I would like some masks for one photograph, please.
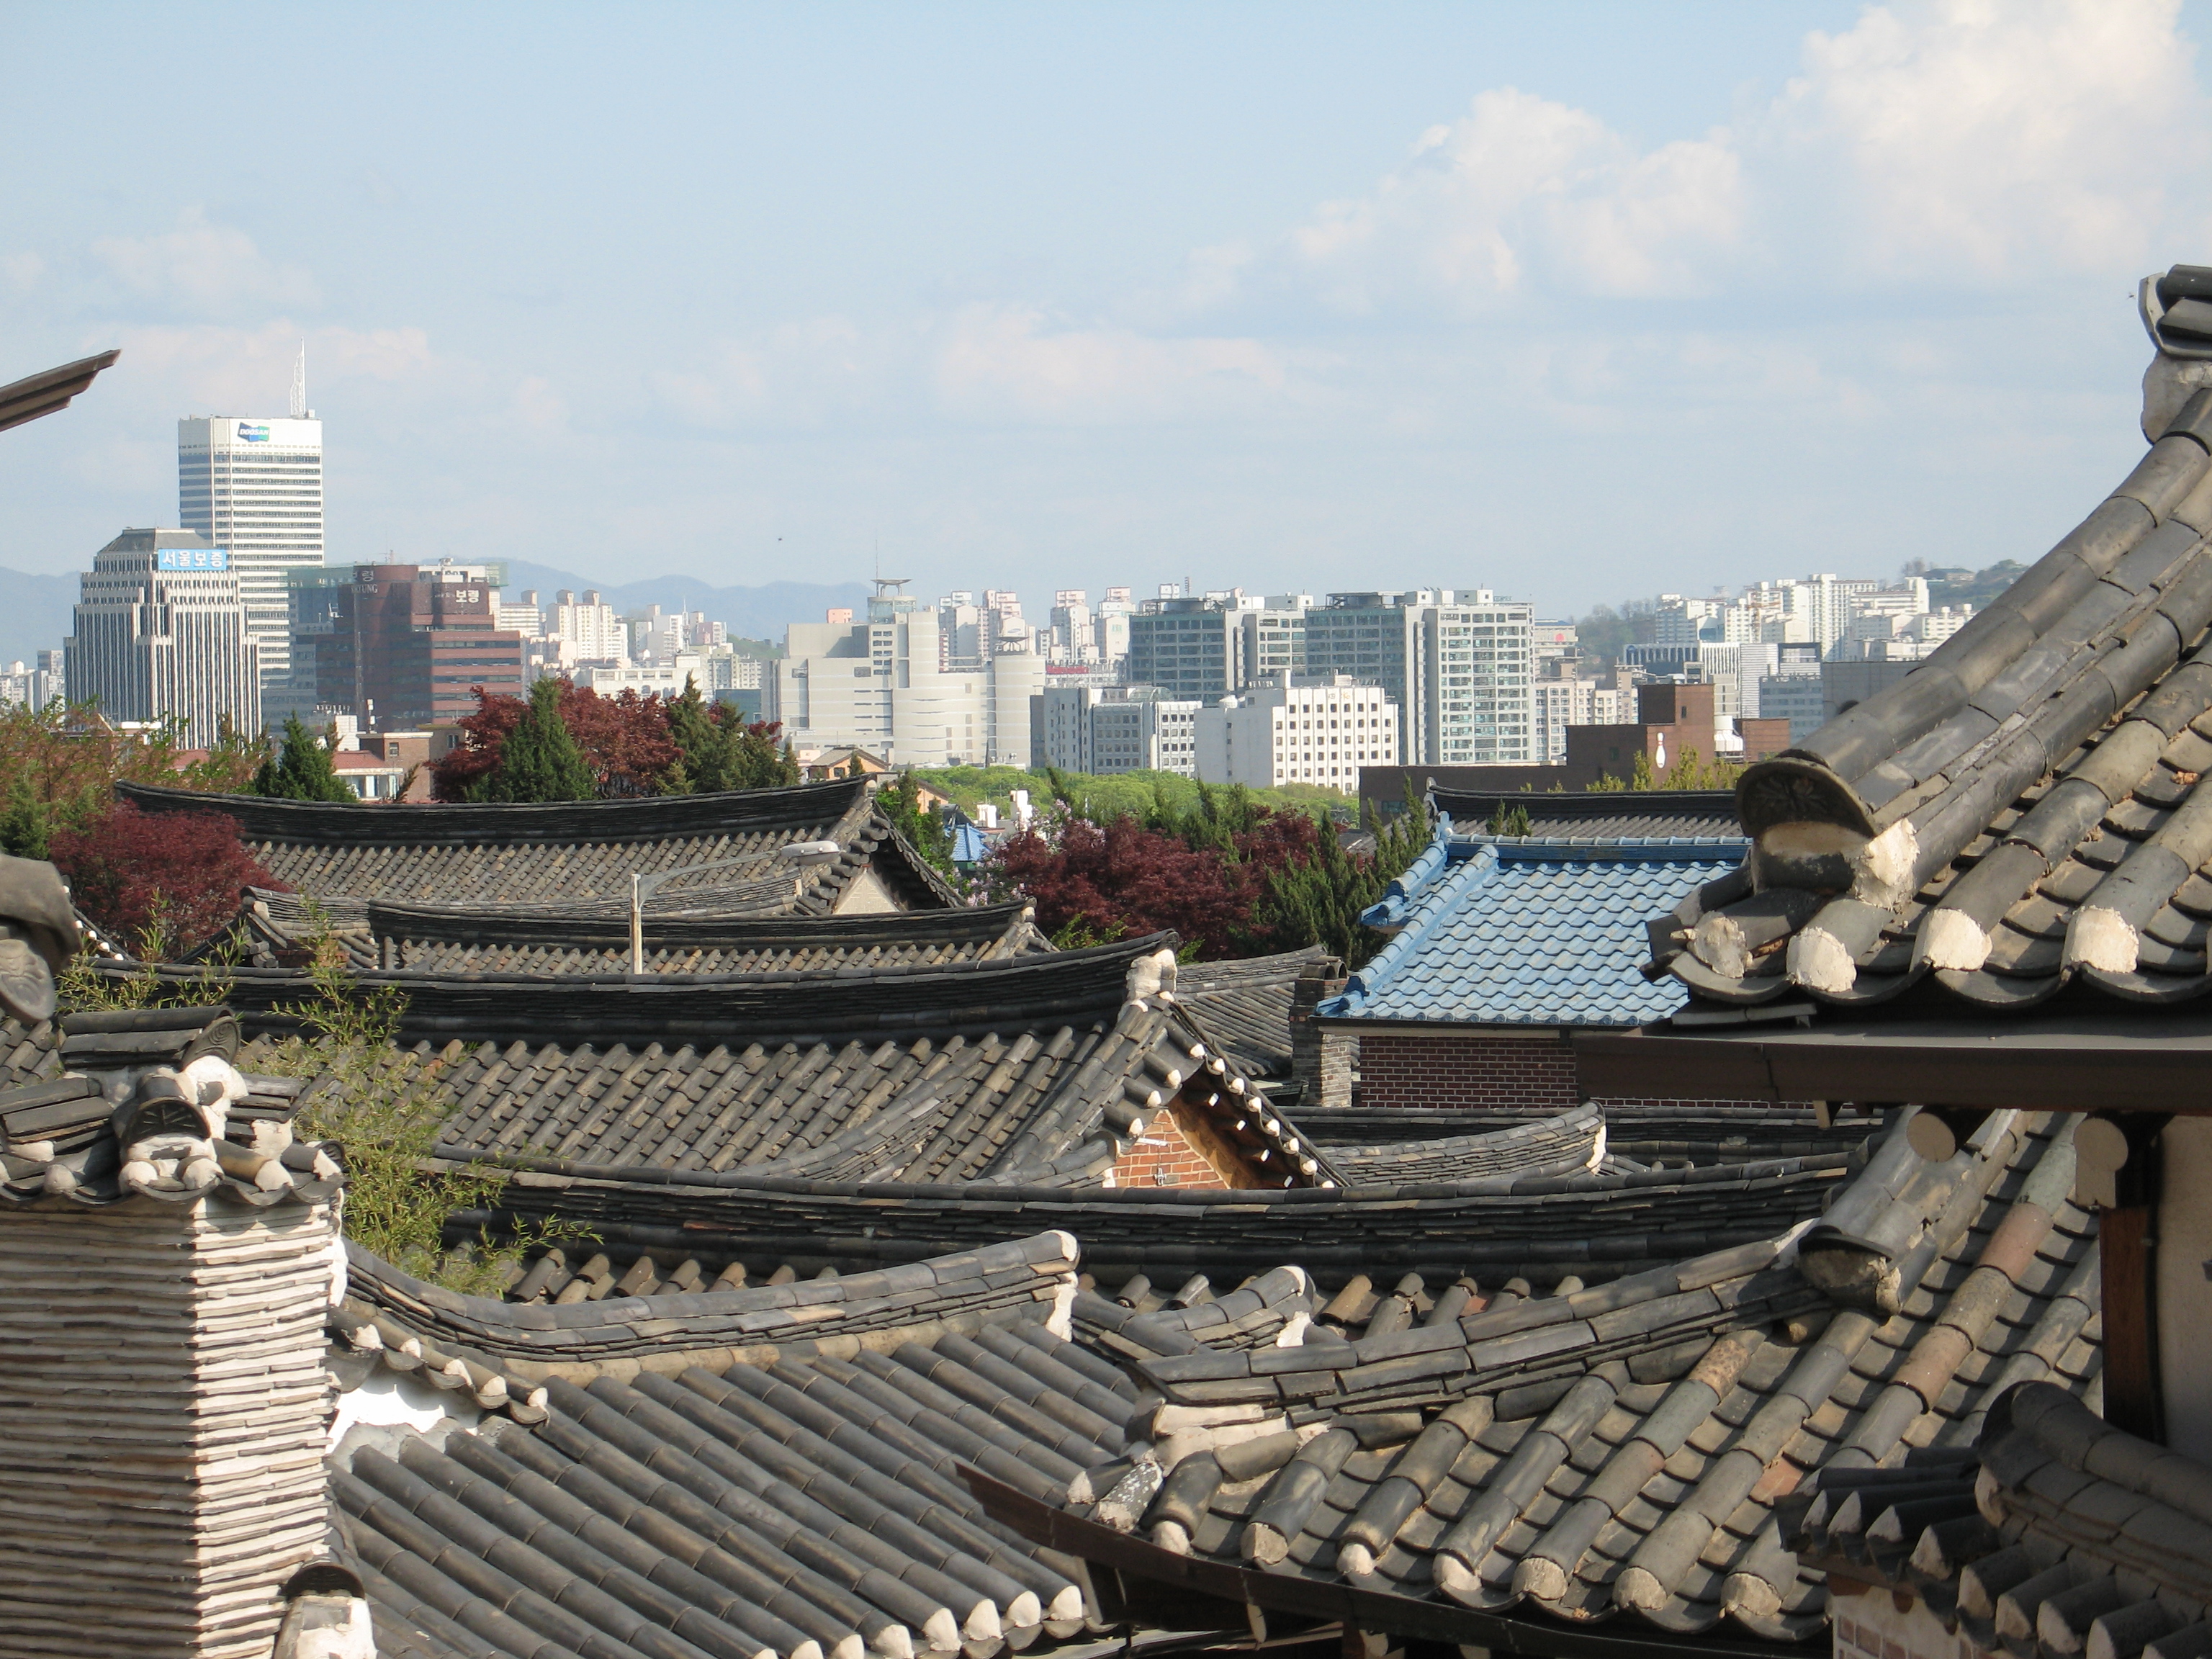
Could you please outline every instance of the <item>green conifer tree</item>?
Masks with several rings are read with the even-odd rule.
[[[264,760],[252,781],[251,793],[260,797],[334,803],[355,803],[359,798],[337,774],[327,746],[309,732],[295,715],[287,717],[279,753]]]
[[[726,728],[718,723],[698,689],[695,678],[688,675],[683,694],[668,701],[665,707],[671,737],[682,752],[681,772],[689,791],[708,793],[728,789],[731,755]]]
[[[549,675],[532,686],[528,708],[504,742],[499,763],[489,775],[485,799],[501,802],[552,802],[594,799],[598,793],[594,775],[559,712],[560,682]]]

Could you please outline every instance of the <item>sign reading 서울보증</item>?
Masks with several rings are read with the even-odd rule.
[[[167,572],[227,572],[228,568],[228,551],[223,547],[171,547],[156,549],[156,566],[158,570]]]

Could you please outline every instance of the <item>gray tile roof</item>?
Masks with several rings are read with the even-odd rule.
[[[1432,816],[1445,818],[1460,835],[1482,835],[1498,815],[1521,810],[1529,816],[1528,835],[1537,838],[1650,839],[1655,838],[1735,838],[1739,833],[1732,791],[1661,790],[1538,793],[1466,792],[1432,786],[1426,797]]]
[[[337,1192],[340,1169],[320,1145],[293,1139],[300,1087],[289,1079],[242,1073],[230,1063],[240,1056],[240,1024],[228,1008],[206,1006],[77,1012],[31,1031],[10,1022],[0,1032],[0,1205],[97,1207],[142,1199],[182,1205],[209,1199],[256,1207],[330,1200]]]
[[[1278,1114],[1244,1109],[1248,1079],[1187,1026],[1173,994],[1133,994],[1149,971],[1156,981],[1172,935],[1085,950],[918,968],[626,979],[370,975],[364,982],[404,989],[409,1000],[403,1027],[424,1068],[456,1101],[440,1151],[457,1161],[487,1157],[527,1167],[716,1179],[1096,1182],[1113,1165],[1118,1145],[1172,1102],[1220,1117],[1216,1133],[1291,1187],[1334,1176]],[[285,1012],[311,989],[295,971],[234,970],[234,1001],[268,1042],[297,1024]],[[419,1033],[465,1033],[441,1044]]]
[[[2098,1367],[2094,1220],[2072,1204],[2072,1121],[2004,1113],[1943,1166],[1923,1164],[1897,1126],[1874,1159],[1814,1226],[1551,1297],[1437,1297],[1425,1317],[1410,1297],[1383,1334],[1318,1313],[1292,1346],[1209,1346],[1131,1359],[1133,1370],[1165,1398],[1155,1429],[1167,1475],[1110,1504],[1067,1504],[1055,1541],[1100,1562],[1265,1607],[1310,1607],[1315,1598],[1272,1587],[1285,1578],[1358,1592],[1363,1626],[1450,1638],[1452,1610],[1579,1621],[1624,1617],[1684,1636],[1716,1632],[1787,1641],[1825,1639],[1823,1583],[1784,1541],[1777,1505],[1816,1473],[1899,1466],[1915,1449],[1969,1448],[1991,1406],[2016,1382],[2047,1382],[2094,1402]],[[1355,1313],[1370,1308],[1380,1276],[1350,1298]],[[1002,1502],[998,1512],[1035,1523],[1035,1510]]]
[[[2197,392],[2114,493],[1985,610],[1893,687],[1845,711],[1784,756],[1752,766],[1739,786],[1741,821],[1759,843],[1742,871],[1687,893],[1650,925],[1652,964],[1707,1000],[1746,1005],[1791,996],[1843,1007],[1885,1002],[1917,986],[1985,1006],[2015,1007],[2044,1001],[2070,984],[2124,1001],[2170,1003],[2204,994],[2212,887],[2200,870],[2212,854],[2212,791],[2199,782],[2212,766],[2212,392]]]
[[[297,896],[256,890],[243,916],[257,967],[300,962],[326,933],[339,940],[356,969],[386,969],[442,976],[519,974],[537,976],[620,975],[629,970],[631,944],[627,915],[550,913],[542,908],[405,906],[373,901],[361,908],[360,918],[340,927]],[[829,915],[703,915],[647,913],[643,931],[647,972],[694,975],[837,972],[1012,958],[1050,951],[1024,904]]]
[[[2018,1380],[2094,1387],[2094,1262],[2087,1217],[2069,1206],[2070,1125],[2008,1115],[1948,1164],[1929,1171],[1896,1134],[1820,1224],[1587,1290],[1571,1277],[1549,1294],[1449,1267],[1423,1276],[1273,1267],[1225,1289],[1194,1276],[1164,1293],[1139,1274],[1109,1292],[1085,1287],[1074,1239],[1052,1233],[899,1267],[735,1288],[649,1283],[659,1261],[600,1296],[545,1295],[553,1276],[533,1268],[510,1303],[451,1296],[356,1255],[347,1303],[332,1315],[334,1365],[350,1387],[395,1368],[494,1411],[475,1431],[358,1431],[340,1444],[332,1485],[344,1531],[390,1650],[429,1653],[937,1653],[1102,1633],[1105,1617],[1066,1559],[1007,1524],[1004,1492],[1037,1511],[1138,1528],[1133,1547],[1170,1576],[1198,1566],[1350,1584],[1385,1603],[1422,1604],[1428,1634],[1455,1609],[1579,1620],[1620,1613],[1683,1634],[1733,1623],[1769,1640],[1821,1635],[1819,1583],[1783,1542],[1776,1505],[1814,1474],[1897,1464],[1908,1449],[1969,1443],[1990,1401]]]
[[[2043,1382],[2023,1382],[1993,1407],[1977,1443],[1890,1469],[1827,1472],[1794,1508],[1793,1545],[1806,1559],[1842,1577],[1916,1595],[1953,1632],[1978,1649],[2032,1659],[2080,1659],[2086,1654],[2182,1659],[2212,1644],[2212,1468],[2106,1425],[2071,1393]],[[1839,1620],[1850,1619],[1850,1601],[1839,1600]]]
[[[947,1261],[872,1276],[877,1306],[912,1287],[924,1315],[955,1285],[974,1292],[951,1322],[886,1329],[882,1346],[854,1339],[867,1325],[845,1321],[829,1338],[743,1363],[717,1360],[577,1382],[550,1377],[534,1423],[494,1419],[477,1431],[364,1436],[339,1447],[331,1480],[345,1542],[370,1595],[381,1650],[473,1655],[817,1659],[987,1652],[1075,1634],[1086,1627],[1085,1596],[1065,1562],[990,1522],[958,1475],[979,1468],[1042,1501],[1061,1502],[1126,1460],[1144,1398],[1126,1374],[1067,1340],[1064,1306],[1074,1272],[1067,1242],[1044,1240],[996,1261]],[[984,1289],[1010,1262],[1030,1294],[1011,1304]],[[839,1295],[835,1282],[793,1288],[790,1310]],[[696,1300],[763,1304],[775,1298],[743,1292]],[[602,1328],[624,1309],[599,1304]],[[843,1282],[858,1307],[862,1281]]]
[[[1179,969],[1176,994],[1185,1016],[1215,1050],[1231,1058],[1248,1076],[1285,1077],[1291,1069],[1291,1011],[1297,984],[1302,975],[1318,972],[1335,961],[1317,945],[1291,952],[1232,961],[1183,963]]]
[[[1547,1282],[1568,1273],[1625,1273],[1769,1236],[1812,1216],[1864,1157],[1853,1147],[1699,1166],[1555,1174],[1514,1170],[1470,1178],[1388,1178],[1348,1186],[1328,1147],[1315,1148],[1295,1123],[1269,1112],[1282,1144],[1325,1160],[1334,1186],[1235,1189],[1101,1188],[1096,1176],[1045,1182],[1010,1174],[966,1185],[730,1171],[724,1173],[595,1167],[538,1156],[508,1160],[534,1176],[506,1189],[501,1203],[519,1215],[559,1216],[590,1227],[605,1244],[709,1251],[736,1256],[805,1250],[809,1239],[902,1260],[1056,1227],[1083,1239],[1086,1260],[1102,1278],[1200,1273],[1233,1279],[1292,1260],[1313,1271],[1477,1272],[1492,1279],[1519,1274]],[[1285,1155],[1270,1148],[1269,1170]]]
[[[862,872],[872,869],[900,903],[916,908],[953,905],[957,898],[875,810],[866,779],[773,789],[546,805],[331,805],[203,793],[119,783],[117,795],[147,811],[221,811],[238,822],[240,836],[264,867],[284,884],[321,902],[336,923],[351,925],[368,900],[445,908],[472,904],[538,907],[556,915],[628,915],[632,876],[734,859],[748,861],[661,890],[659,908],[724,915],[828,914]],[[781,853],[793,843],[835,840],[843,851],[833,863],[797,867]]]
[[[1457,1024],[1635,1025],[1665,1015],[1682,1000],[1678,988],[1649,981],[1639,970],[1646,944],[1641,920],[1654,905],[1735,871],[1745,847],[1741,840],[1518,840],[1462,837],[1448,826],[1362,919],[1371,926],[1395,930],[1392,940],[1316,1011],[1323,1018]]]

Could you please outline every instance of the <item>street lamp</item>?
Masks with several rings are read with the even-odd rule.
[[[661,885],[675,878],[757,862],[757,854],[725,859],[653,873],[633,872],[630,917],[631,974],[640,975],[645,973],[642,929],[642,905]],[[835,840],[790,843],[778,849],[778,857],[799,869],[834,861],[843,850]],[[794,897],[800,890],[800,877],[794,873]]]

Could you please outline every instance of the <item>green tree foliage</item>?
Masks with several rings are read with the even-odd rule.
[[[1694,746],[1682,749],[1662,776],[1656,773],[1647,754],[1640,750],[1634,757],[1630,776],[1626,781],[1607,773],[1587,787],[1592,793],[1665,790],[1732,790],[1747,769],[1743,764],[1717,757],[1706,763]]]
[[[1057,809],[1046,826],[1009,841],[996,857],[988,878],[1025,892],[1037,906],[1040,924],[1065,948],[1175,928],[1200,956],[1216,958],[1285,951],[1317,945],[1352,965],[1364,961],[1382,942],[1357,919],[1425,844],[1425,824],[1417,815],[1369,825],[1376,838],[1375,853],[1356,857],[1345,849],[1334,815],[1268,805],[1249,789],[1191,784],[1188,805],[1157,798],[1144,817],[1125,813],[1101,822],[1071,808],[1072,780],[1052,777]]]
[[[549,676],[532,685],[528,705],[505,740],[498,764],[483,778],[481,799],[496,802],[554,802],[592,799],[599,794],[598,781],[574,735],[560,716],[561,681]]]
[[[799,770],[787,741],[778,743],[779,726],[770,722],[748,722],[730,705],[706,702],[693,678],[688,676],[684,693],[665,703],[669,733],[682,753],[681,780],[692,791],[702,793],[789,786],[799,782]]]
[[[928,864],[949,878],[962,878],[952,860],[952,838],[941,815],[922,805],[918,787],[911,774],[901,774],[895,781],[881,789],[876,796],[876,806]]]
[[[259,743],[224,726],[216,746],[201,751],[186,746],[182,722],[173,719],[148,732],[120,732],[100,716],[95,702],[65,703],[57,699],[45,708],[0,707],[0,851],[17,857],[47,859],[57,831],[88,829],[108,813],[117,781],[148,783],[197,791],[234,792],[245,786],[261,755]]]
[[[337,774],[328,747],[302,726],[296,715],[287,717],[279,753],[264,758],[251,781],[249,793],[266,798],[335,803],[354,803],[359,798]]]
[[[1610,672],[1629,645],[1650,641],[1656,633],[1655,606],[1649,599],[1626,603],[1618,609],[1601,604],[1575,621],[1577,641],[1585,665],[1600,673]]]

